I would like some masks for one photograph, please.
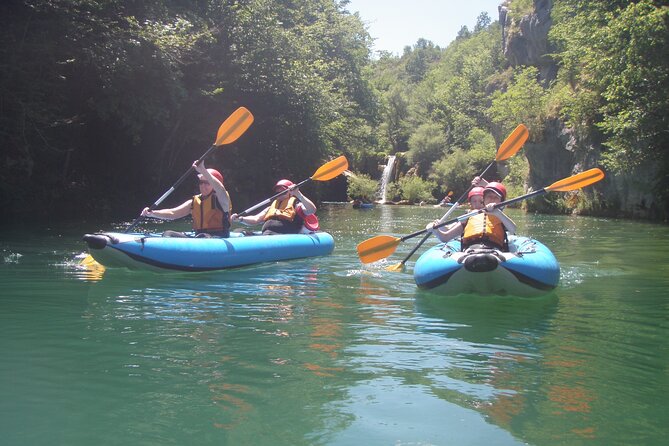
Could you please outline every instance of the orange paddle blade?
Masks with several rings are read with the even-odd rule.
[[[87,256],[80,261],[80,264],[84,266],[88,266],[93,264],[97,264],[96,260],[89,254]]]
[[[310,179],[317,181],[327,181],[339,175],[345,171],[348,167],[348,162],[345,156],[341,156],[332,160],[321,166],[314,174]]]
[[[235,111],[220,125],[214,145],[218,146],[231,143],[238,139],[249,127],[253,122],[254,118],[250,111],[244,107],[240,107]]]
[[[498,161],[502,161],[507,159],[517,153],[527,140],[529,136],[529,132],[526,126],[520,123],[515,129],[505,140],[500,146],[497,152],[495,160]]]
[[[395,272],[399,272],[404,271],[405,267],[405,262],[403,261],[396,264],[391,265],[387,267],[386,268],[387,271]]]
[[[357,252],[362,263],[371,263],[380,260],[389,256],[395,251],[401,240],[401,239],[395,237],[384,235],[379,235],[364,241],[357,245]]]
[[[598,168],[594,168],[558,181],[545,188],[548,191],[569,191],[579,189],[597,182],[603,179],[605,176],[604,172]]]

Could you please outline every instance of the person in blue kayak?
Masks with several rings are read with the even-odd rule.
[[[309,233],[319,229],[318,220],[315,215],[316,207],[312,201],[302,194],[298,187],[291,180],[283,179],[275,183],[274,190],[275,194],[283,191],[271,204],[256,215],[248,216],[240,216],[234,213],[231,217],[232,222],[238,221],[246,225],[254,225],[262,223],[262,235]]]
[[[200,164],[196,161],[192,165],[198,173],[199,194],[194,196],[177,207],[157,210],[151,210],[147,207],[142,210],[142,216],[166,220],[174,220],[192,215],[193,220],[193,228],[196,237],[221,237],[225,238],[229,237],[231,204],[229,195],[223,183],[224,179],[222,174],[216,169],[206,168],[203,160]],[[186,233],[168,230],[162,234],[166,237],[189,237]]]
[[[502,183],[496,182],[486,183],[485,188],[475,187],[469,192],[469,198],[473,209],[477,206],[484,212],[473,216],[464,221],[457,222],[445,228],[434,228],[434,223],[429,224],[425,229],[436,235],[440,241],[445,242],[462,235],[462,250],[477,247],[508,250],[507,233],[515,234],[516,224],[495,205],[503,201],[506,197],[506,189]],[[481,188],[483,201],[478,198],[475,203],[471,202],[473,197],[480,197]]]
[[[440,201],[439,206],[444,207],[445,207],[451,204],[451,199],[452,191],[451,191]]]

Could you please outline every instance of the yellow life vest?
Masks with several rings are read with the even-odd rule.
[[[267,221],[271,219],[275,219],[293,222],[297,214],[296,207],[297,198],[291,196],[291,197],[280,200],[278,199],[274,200],[265,215],[263,220]]]
[[[197,232],[213,232],[228,231],[230,227],[229,215],[230,209],[223,211],[214,192],[204,197],[200,194],[193,197],[191,211],[193,222],[193,229]]]
[[[469,218],[464,228],[462,239],[462,246],[463,250],[474,244],[487,244],[503,250],[507,249],[507,239],[504,225],[500,219],[494,215],[489,214],[484,212],[476,215]]]

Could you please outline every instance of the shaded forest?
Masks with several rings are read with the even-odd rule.
[[[372,40],[359,16],[349,13],[346,0],[170,0],[7,0],[0,5],[0,145],[0,198],[4,221],[28,216],[131,218],[162,194],[214,141],[218,126],[239,106],[248,107],[256,122],[236,143],[216,150],[206,164],[223,171],[236,211],[265,198],[278,178],[307,179],[324,161],[345,153],[360,184],[348,184],[343,177],[326,184],[311,183],[304,192],[319,199],[344,200],[376,183],[389,154],[400,159],[392,188],[394,199],[412,202],[436,200],[449,190],[463,191],[471,177],[492,161],[497,146],[519,122],[529,126],[531,136],[526,148],[492,175],[508,184],[511,196],[541,187],[562,176],[597,165],[607,169],[607,182],[587,192],[550,198],[533,205],[538,210],[664,219],[669,215],[669,13],[660,1],[513,0],[502,3],[499,21],[481,13],[473,30],[463,26],[456,40],[443,49],[424,39],[407,46],[401,56],[371,53]],[[195,181],[174,193],[175,204],[194,191]]]

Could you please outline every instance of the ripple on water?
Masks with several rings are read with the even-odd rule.
[[[629,273],[621,268],[613,268],[609,266],[608,268],[603,268],[600,262],[590,262],[573,265],[561,265],[560,276],[560,287],[569,288],[579,285],[588,280],[609,277],[619,277]]]

